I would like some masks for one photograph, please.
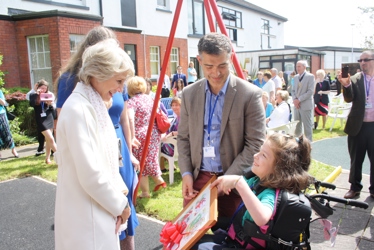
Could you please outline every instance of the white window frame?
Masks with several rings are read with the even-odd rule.
[[[179,48],[173,47],[171,51],[170,58],[170,71],[172,74],[172,75],[176,73],[177,69],[177,68],[179,65]]]
[[[28,53],[30,74],[31,84],[31,89],[35,83],[41,79],[46,80],[49,84],[49,90],[53,92],[53,83],[51,61],[50,56],[49,35],[40,35],[38,36],[31,36],[27,37]],[[32,44],[36,44],[34,48],[32,48]],[[41,42],[38,46],[38,41]]]
[[[73,34],[69,34],[70,48],[70,53],[71,55],[75,53],[78,45],[82,42],[85,36],[86,35]]]
[[[157,78],[159,74],[160,70],[160,48],[157,46],[150,46],[150,66],[151,78]]]
[[[170,0],[161,0],[162,1],[165,3],[161,4],[159,2],[160,0],[157,0],[157,8],[161,9],[170,10]]]

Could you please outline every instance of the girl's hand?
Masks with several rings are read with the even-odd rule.
[[[237,182],[242,177],[237,175],[223,175],[225,176],[221,176],[211,184],[211,188],[216,187],[218,188],[218,191],[221,191],[228,195],[231,191],[233,189],[234,189]]]

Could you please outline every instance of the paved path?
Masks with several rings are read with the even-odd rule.
[[[348,151],[347,140],[347,136],[337,137],[338,138],[326,139],[317,141],[312,143],[312,158],[319,161],[329,165],[336,166],[340,166],[344,169],[349,170],[350,168],[350,159]],[[367,154],[363,166],[363,173],[370,174],[370,163]]]
[[[54,237],[53,226],[54,214],[55,184],[33,177],[17,179],[0,183],[0,250],[17,250],[22,249],[29,250],[45,250],[54,249]],[[342,221],[336,241],[335,249],[374,249],[374,226],[373,213],[374,201],[367,192],[369,183],[369,176],[364,174],[363,179],[364,189],[359,200],[368,202],[369,206],[367,210],[349,207],[344,210],[341,204],[330,203],[336,210],[330,219],[335,227],[338,223],[341,216]],[[147,217],[139,216],[140,224],[136,231],[135,244],[137,250],[150,250],[163,249],[158,239],[163,223]],[[334,157],[339,155],[344,138],[335,138],[313,143],[313,158],[325,163],[337,166],[347,161],[347,154],[341,154],[346,157]],[[317,221],[311,224],[311,245],[313,250],[331,249],[329,242],[324,240],[322,227]],[[332,196],[342,197],[348,189],[348,171],[344,169],[334,182],[337,186],[336,190],[328,192]],[[36,150],[36,144],[17,149],[21,157],[34,154]],[[2,151],[3,158],[12,159],[10,150]],[[323,156],[324,151],[331,152]],[[320,148],[325,148],[318,154]]]

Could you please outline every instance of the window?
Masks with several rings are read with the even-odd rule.
[[[226,29],[227,31],[230,39],[233,41],[237,41],[237,29],[227,28]]]
[[[241,28],[242,28],[242,13],[228,8],[222,7],[219,6],[219,10],[220,10],[223,21],[226,26]]]
[[[262,20],[263,25],[261,27],[262,32],[261,33],[261,48],[265,47],[264,46],[265,41],[263,41],[263,36],[267,37],[267,48],[271,49],[271,45],[270,41],[271,39],[270,28],[271,28],[269,20],[263,19]]]
[[[205,33],[204,28],[204,8],[203,1],[201,0],[188,0],[188,22],[189,34],[193,34],[202,35]]]
[[[349,62],[349,57],[347,56],[342,56],[342,62],[347,63],[345,62]]]
[[[136,29],[137,25],[136,6],[136,1],[134,0],[121,0],[121,15],[122,25],[124,26],[135,27]]]
[[[177,70],[177,66],[179,65],[179,49],[177,48],[172,48],[170,56],[170,70],[171,74],[175,74]]]
[[[31,86],[34,86],[35,83],[41,79],[45,79],[50,85],[49,86],[50,91],[53,91],[53,86],[50,55],[49,40],[49,36],[33,36],[27,38],[28,44],[29,61],[31,76],[30,74],[31,82]]]
[[[157,5],[161,7],[166,7],[166,0],[157,0]]]
[[[70,52],[71,56],[75,51],[76,53],[76,50],[77,46],[81,43],[85,36],[83,35],[70,34],[69,36],[70,44]]]
[[[262,18],[263,26],[262,24],[261,29],[263,34],[268,34],[269,36],[270,32],[270,28],[271,28],[269,20],[263,19]]]
[[[150,60],[151,74],[151,78],[157,78],[158,74],[159,76],[160,62],[159,47],[155,46],[151,46],[150,49]]]

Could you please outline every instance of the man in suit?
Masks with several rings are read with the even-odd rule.
[[[300,120],[296,127],[295,135],[299,136],[302,132],[302,125],[303,127],[305,136],[312,142],[313,122],[313,117],[314,103],[313,99],[315,82],[313,74],[306,72],[307,62],[303,60],[299,60],[296,65],[296,70],[298,74],[294,78],[294,84],[292,90],[292,94],[294,105],[294,120]]]
[[[262,90],[242,79],[230,74],[230,61],[232,49],[230,39],[222,34],[212,33],[201,38],[198,44],[199,55],[197,57],[206,78],[186,87],[183,91],[177,142],[179,155],[178,161],[182,176],[182,191],[184,199],[184,207],[191,200],[213,175],[241,175],[252,166],[254,154],[258,152],[264,140],[265,134],[265,113],[261,100]],[[218,217],[231,217],[242,200],[235,191],[226,196],[219,189],[218,208]]]
[[[187,80],[186,75],[182,73],[182,68],[183,67],[179,66],[177,68],[177,72],[178,73],[174,74],[172,82],[172,88],[175,89],[177,88],[177,83],[178,79],[182,79],[184,83],[184,87],[188,86],[187,85]]]
[[[362,178],[362,166],[366,153],[367,153],[370,160],[370,185],[369,190],[371,198],[374,198],[374,113],[374,53],[370,51],[364,51],[361,55],[358,61],[362,71],[351,77],[343,78],[339,74],[338,78],[343,87],[343,92],[344,100],[349,103],[352,102],[352,107],[345,126],[344,132],[348,134],[348,149],[351,160],[349,181],[351,185],[349,191],[345,194],[344,198],[351,199],[359,196],[363,187],[361,182]]]

